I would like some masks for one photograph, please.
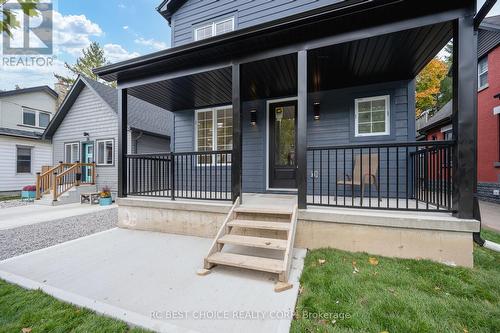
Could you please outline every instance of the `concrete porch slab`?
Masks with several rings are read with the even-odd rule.
[[[292,289],[276,294],[273,289],[277,279],[276,275],[225,267],[215,267],[208,276],[197,276],[196,271],[202,267],[203,258],[211,243],[211,239],[161,233],[120,229],[106,231],[0,262],[0,278],[28,288],[39,288],[60,299],[126,321],[131,324],[163,332],[288,332],[292,318],[299,287],[298,279],[302,270],[306,250],[295,249],[290,280],[293,284]]]

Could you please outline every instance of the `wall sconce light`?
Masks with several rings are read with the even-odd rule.
[[[253,126],[255,126],[257,122],[257,111],[256,109],[252,109],[250,112],[250,124]]]
[[[319,120],[320,118],[320,103],[318,102],[314,102],[313,105],[314,120]]]
[[[87,132],[83,132],[83,137],[87,138],[86,139],[86,141],[89,141],[89,133]]]

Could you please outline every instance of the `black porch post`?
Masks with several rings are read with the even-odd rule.
[[[297,82],[298,86],[298,101],[297,124],[297,176],[298,198],[298,207],[302,209],[306,208],[307,204],[307,109],[308,105],[307,100],[307,50],[302,50],[298,52],[298,78]]]
[[[127,123],[128,125],[127,116],[128,111],[127,98],[127,89],[118,89],[118,113],[119,117],[118,122],[118,167],[118,197],[122,198],[127,196],[127,162],[126,158],[127,150]]]
[[[457,211],[457,218],[473,218],[473,203],[476,190],[477,174],[477,120],[476,116],[477,112],[477,36],[473,26],[473,12],[471,11],[468,16],[459,19],[454,22],[453,73],[453,137],[456,142],[453,157],[453,209]]]
[[[232,147],[231,170],[231,176],[232,194],[231,196],[233,203],[237,197],[241,196],[242,181],[241,177],[242,161],[242,141],[241,118],[241,108],[240,85],[240,64],[232,64],[232,99],[233,121]]]

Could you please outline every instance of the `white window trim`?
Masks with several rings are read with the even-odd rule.
[[[64,162],[69,161],[69,162],[66,163],[72,163],[71,161],[72,160],[67,158],[67,151],[66,147],[69,146],[77,145],[78,146],[77,159],[74,161],[79,161],[80,159],[80,143],[78,142],[67,142],[69,143],[64,143]],[[73,151],[71,148],[71,152]]]
[[[453,127],[453,125],[451,124],[446,126],[445,126],[440,129],[441,132],[444,133],[451,131],[452,131]]]
[[[198,152],[198,114],[204,112],[212,111],[212,151],[217,151],[217,125],[216,127],[217,121],[217,111],[226,109],[231,108],[232,110],[232,105],[221,106],[212,108],[208,108],[195,110],[195,116],[194,137],[195,143],[194,147],[196,152]],[[212,164],[213,165],[231,165],[231,162],[223,163],[216,163],[216,158],[212,158],[212,163],[198,163],[197,161],[197,166],[208,165]],[[208,150],[204,152],[209,152]]]
[[[383,95],[379,96],[375,96],[371,97],[359,98],[355,99],[355,137],[378,136],[386,135],[390,135],[390,95]],[[383,99],[385,100],[386,107],[385,132],[367,133],[359,133],[358,122],[358,104],[362,102],[378,100]]]
[[[40,114],[47,114],[49,117],[49,124],[53,115],[50,112],[36,109],[25,106],[22,106],[22,113],[21,117],[22,117],[20,124],[25,127],[38,128],[44,129],[47,127],[41,127],[39,121]],[[27,113],[31,113],[35,115],[35,124],[33,125],[24,123],[24,115],[25,111]]]
[[[96,159],[95,157],[96,165],[99,166],[114,166],[114,162],[115,158],[114,159],[115,152],[114,139],[110,138],[106,139],[97,139],[95,143],[95,151]],[[99,163],[99,143],[102,142],[106,143],[106,142],[110,141],[112,144],[112,164],[106,163],[106,156],[104,156],[104,160],[103,158],[104,163]]]
[[[481,86],[480,83],[480,77],[481,75],[486,73],[486,75],[488,79],[489,66],[488,61],[488,56],[483,57],[478,63],[477,72],[478,72],[477,76],[478,84],[478,90],[482,90],[488,87],[489,86],[487,78],[486,82],[485,84]],[[486,63],[486,70],[480,72],[480,68],[479,64],[481,61],[485,61]]]
[[[218,20],[214,20],[211,22],[199,26],[194,29],[194,41],[202,40],[210,38],[216,36],[216,30],[215,28],[216,24],[222,23],[230,20],[232,25],[232,27],[231,31],[235,31],[235,19],[233,15],[232,17],[228,17]],[[197,38],[197,33],[199,30],[207,28],[207,27],[211,27],[211,36],[206,38],[200,39]]]

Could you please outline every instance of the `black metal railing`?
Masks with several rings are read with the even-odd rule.
[[[229,149],[221,151],[165,153],[161,154],[137,154],[127,155],[127,195],[163,197],[168,197],[173,200],[177,198],[216,200],[231,200],[231,157],[232,153]]]
[[[308,171],[307,192],[307,204],[312,205],[349,207],[379,209],[389,209],[427,211],[452,211],[452,153],[454,142],[450,141],[430,141],[425,142],[391,143],[336,146],[322,147],[311,147],[307,149],[307,167]]]

